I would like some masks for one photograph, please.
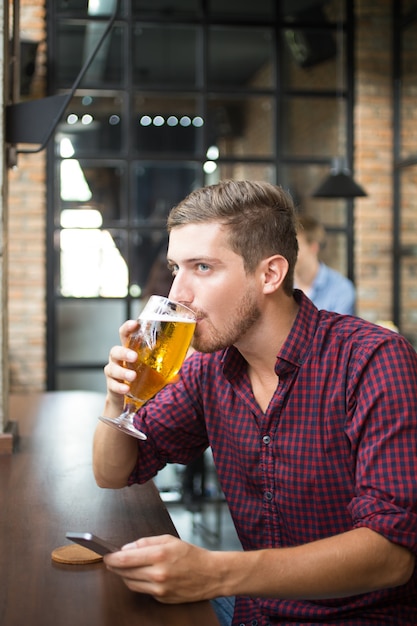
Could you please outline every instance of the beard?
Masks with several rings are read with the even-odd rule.
[[[200,316],[204,321],[205,328],[204,335],[199,331],[198,324],[195,332],[192,345],[195,350],[205,353],[210,353],[222,350],[238,342],[252,327],[260,317],[261,313],[256,301],[256,297],[248,291],[244,293],[234,309],[233,315],[227,319],[221,328],[217,328],[212,325],[209,318],[200,312]]]

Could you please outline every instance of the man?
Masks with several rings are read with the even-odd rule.
[[[326,243],[326,235],[324,227],[314,218],[303,214],[299,219],[298,232],[299,253],[295,269],[295,283],[296,287],[303,290],[318,308],[345,314],[355,315],[355,289],[353,283],[346,277],[321,261],[320,254]]]
[[[280,188],[263,182],[227,181],[192,192],[168,217],[169,242],[168,259],[174,278],[170,296],[195,310],[198,320],[193,343],[196,350],[184,363],[179,381],[166,387],[136,415],[136,426],[149,436],[144,443],[99,422],[95,435],[93,465],[98,485],[113,488],[148,480],[168,462],[188,463],[210,445],[220,481],[244,550],[215,553],[168,536],[141,539],[104,558],[108,567],[123,578],[130,589],[151,594],[162,602],[171,603],[215,599],[222,607],[236,597],[234,616],[221,624],[327,624],[359,625],[417,624],[415,556],[417,547],[417,360],[415,351],[402,336],[354,317],[318,310],[302,292],[293,290],[293,275],[297,252],[296,223],[292,201]],[[123,395],[134,375],[122,362],[135,360],[137,354],[120,346],[114,346],[105,369],[108,390],[104,414],[113,418],[121,412]],[[120,329],[122,345],[137,323],[129,320]]]

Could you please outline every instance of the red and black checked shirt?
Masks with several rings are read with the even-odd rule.
[[[148,435],[148,441],[138,443],[138,464],[129,482],[145,482],[168,462],[188,463],[210,445],[220,481],[244,550],[295,546],[363,526],[368,527],[417,553],[417,359],[414,348],[400,335],[356,318],[318,310],[301,292],[295,291],[300,309],[290,334],[277,357],[276,366],[279,384],[266,413],[262,412],[253,397],[244,359],[235,348],[212,354],[194,353],[184,364],[179,382],[167,387],[136,415],[136,425]],[[237,598],[233,625],[301,624],[386,625],[417,625],[417,573],[408,584],[401,587],[339,599],[311,601],[247,598]]]

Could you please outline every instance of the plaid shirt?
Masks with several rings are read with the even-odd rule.
[[[294,546],[365,526],[417,553],[417,356],[410,344],[400,335],[357,318],[318,310],[300,291],[294,291],[300,307],[295,323],[277,358],[275,370],[280,380],[266,413],[262,412],[254,399],[244,359],[234,347],[212,354],[194,353],[184,364],[179,382],[165,388],[136,415],[136,425],[148,435],[148,441],[138,443],[138,463],[130,478],[130,483],[147,481],[168,462],[188,463],[210,445],[220,481],[244,550]],[[417,571],[410,582],[400,587],[339,599],[304,601],[237,597],[233,625],[303,624],[384,625],[390,624],[415,626],[417,622]]]

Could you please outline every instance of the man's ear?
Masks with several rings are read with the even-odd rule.
[[[280,255],[275,255],[262,261],[263,265],[263,271],[262,276],[264,281],[263,286],[264,293],[272,293],[278,289],[282,284],[288,272],[288,267],[289,267],[287,259]]]

